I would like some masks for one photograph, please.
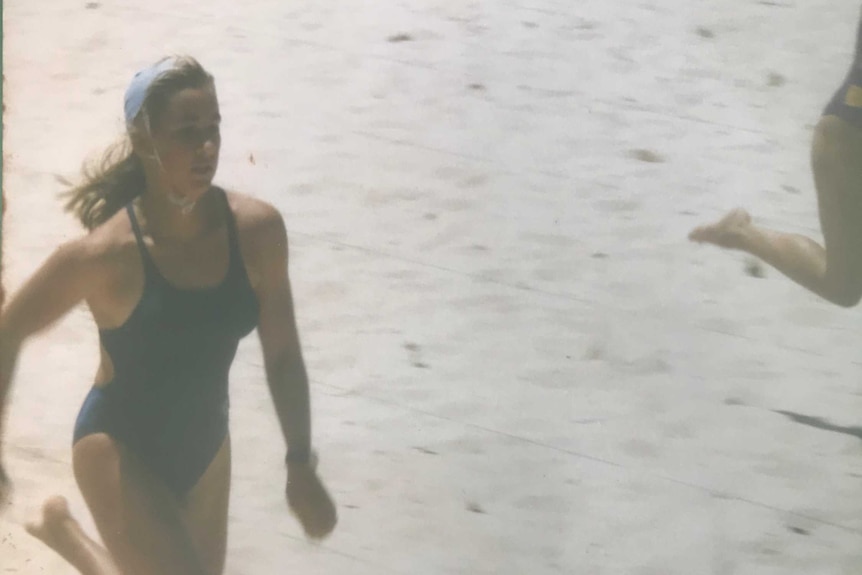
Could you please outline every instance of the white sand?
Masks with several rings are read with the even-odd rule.
[[[171,50],[194,53],[217,77],[225,125],[220,181],[276,204],[288,220],[298,314],[313,387],[315,434],[324,477],[340,505],[340,526],[323,545],[309,545],[283,503],[282,443],[268,398],[256,338],[243,342],[233,373],[234,480],[228,566],[230,575],[303,574],[862,574],[862,398],[859,311],[832,308],[769,270],[761,281],[744,274],[745,257],[687,244],[686,231],[738,204],[748,206],[762,223],[819,235],[808,163],[810,128],[848,66],[859,2],[849,0],[725,1],[544,0],[355,2],[258,0],[245,9],[236,1],[115,0],[87,10],[84,1],[13,0],[5,5],[7,256],[7,285],[14,290],[60,242],[81,232],[57,201],[54,174],[73,176],[84,154],[100,150],[119,131],[122,93],[134,70]],[[15,504],[0,521],[0,573],[72,573],[60,560],[27,537],[20,524],[52,493],[64,493],[89,530],[93,525],[71,478],[69,446],[74,419],[96,365],[97,342],[91,319],[80,309],[22,355],[9,422],[7,462],[17,487]],[[775,409],[821,418],[849,431],[841,434],[790,420]],[[662,163],[638,161],[637,148],[660,154]],[[402,32],[412,41],[386,41]]]

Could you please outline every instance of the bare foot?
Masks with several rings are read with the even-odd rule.
[[[41,521],[32,522],[26,525],[27,532],[44,543],[62,557],[83,575],[121,575],[106,549],[87,536],[70,512],[66,499],[61,496],[52,496],[43,504]]]
[[[691,231],[688,237],[692,241],[702,243],[710,243],[724,248],[735,249],[743,249],[747,234],[751,228],[751,216],[746,210],[738,208],[731,211],[720,220],[712,224],[698,227]]]
[[[66,537],[70,523],[74,523],[75,519],[71,516],[67,501],[63,496],[52,496],[43,503],[41,522],[32,522],[27,524],[25,528],[30,535],[38,539],[56,551],[60,552]]]

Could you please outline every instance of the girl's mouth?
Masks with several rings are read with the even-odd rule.
[[[202,177],[208,176],[212,174],[214,170],[212,166],[207,165],[205,166],[197,166],[192,168],[192,173],[197,176]]]

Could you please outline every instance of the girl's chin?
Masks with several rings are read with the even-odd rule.
[[[211,188],[213,179],[212,175],[207,177],[194,178],[190,181],[188,187],[189,195],[201,195]]]
[[[182,197],[188,201],[195,202],[199,201],[212,187],[212,183],[211,179],[193,182],[190,182],[185,192]]]
[[[206,194],[211,187],[211,184],[200,184],[194,187],[189,186],[183,194],[169,194],[168,198],[172,204],[180,208],[188,209],[198,203]]]

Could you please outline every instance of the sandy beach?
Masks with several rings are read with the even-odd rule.
[[[58,177],[76,179],[81,161],[121,135],[123,93],[135,70],[169,52],[192,53],[215,75],[224,123],[218,183],[274,203],[286,219],[291,247],[290,270],[313,397],[314,434],[322,475],[339,506],[340,524],[320,545],[307,542],[284,501],[283,443],[268,395],[257,336],[243,340],[232,373],[233,482],[227,574],[566,575],[857,575],[862,573],[862,349],[859,309],[834,308],[765,267],[755,274],[747,257],[688,243],[688,230],[742,204],[763,224],[820,237],[808,156],[813,124],[849,66],[859,6],[855,0],[762,1],[552,0],[332,2],[258,0],[248,9],[238,2],[9,0],[4,5],[4,183],[8,209],[3,227],[4,283],[13,292],[60,243],[83,233],[58,199]],[[0,573],[71,575],[73,570],[22,530],[48,495],[62,493],[90,534],[96,531],[70,472],[72,426],[98,362],[98,334],[85,308],[80,308],[25,348],[10,403],[5,460],[16,487],[13,504],[0,519]]]

